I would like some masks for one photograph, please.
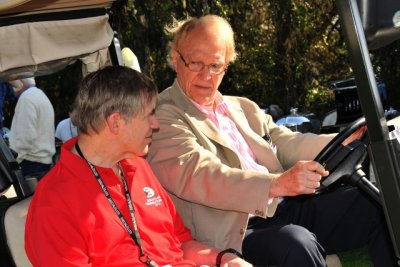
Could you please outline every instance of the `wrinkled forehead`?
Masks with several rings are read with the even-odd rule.
[[[202,53],[213,55],[217,54],[222,57],[225,57],[227,44],[226,36],[220,31],[219,27],[209,27],[207,28],[203,27],[199,27],[194,29],[190,32],[183,38],[179,44],[179,49],[184,52],[189,54]]]

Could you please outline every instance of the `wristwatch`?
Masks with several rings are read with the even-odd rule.
[[[219,267],[220,267],[221,263],[222,256],[227,253],[230,253],[235,255],[243,259],[243,255],[239,252],[236,250],[232,248],[229,248],[219,252],[216,259],[216,266]]]

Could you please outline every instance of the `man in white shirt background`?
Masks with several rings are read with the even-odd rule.
[[[10,148],[17,153],[17,161],[20,165],[24,177],[31,176],[44,173],[50,169],[53,162],[53,156],[55,153],[54,116],[54,109],[50,101],[43,91],[36,87],[36,83],[34,78],[26,78],[20,80],[22,84],[21,92],[18,99],[11,125],[9,137]]]

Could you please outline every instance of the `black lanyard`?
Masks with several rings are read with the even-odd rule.
[[[108,201],[121,221],[123,225],[131,237],[139,248],[140,252],[139,260],[144,263],[148,266],[153,267],[158,267],[158,265],[153,261],[145,254],[141,245],[141,241],[136,219],[135,217],[135,213],[127,183],[121,168],[121,179],[123,183],[125,196],[128,206],[132,223],[134,230],[132,230],[130,226],[117,206],[115,202],[112,198],[109,192],[97,170],[94,165],[85,158],[77,142],[76,141],[75,147],[79,155],[86,161],[99,184],[102,190]]]

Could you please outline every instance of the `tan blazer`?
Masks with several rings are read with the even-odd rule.
[[[277,126],[273,121],[271,116],[267,115],[253,102],[245,98],[224,96],[224,101],[228,104],[229,114],[255,154],[258,163],[267,167],[270,173],[242,170],[238,156],[230,149],[228,144],[223,138],[214,124],[188,100],[176,81],[173,85],[160,94],[156,114],[160,124],[160,130],[153,134],[153,139],[147,158],[160,182],[170,194],[182,218],[197,240],[217,247],[221,249],[231,247],[241,251],[241,246],[250,213],[264,218],[273,216],[277,205],[276,198],[268,205],[270,184],[282,171],[301,159],[313,159],[316,155],[331,139],[332,135],[320,135],[295,133],[284,127]],[[279,161],[273,152],[269,143],[261,137],[268,135],[277,147]]]

